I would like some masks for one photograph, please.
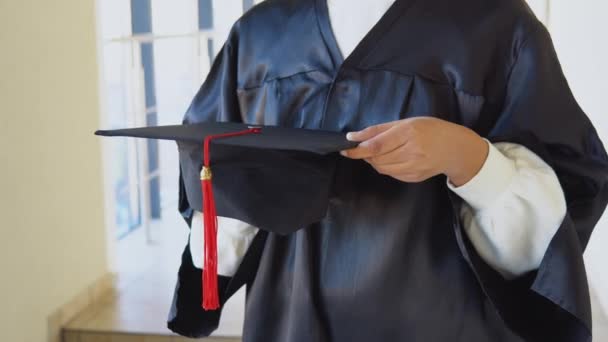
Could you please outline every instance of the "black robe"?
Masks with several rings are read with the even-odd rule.
[[[608,157],[594,127],[575,101],[562,72],[548,32],[522,0],[397,0],[345,61],[332,34],[325,0],[267,0],[246,13],[234,26],[206,80],[185,115],[184,123],[228,121],[347,132],[413,116],[433,116],[469,127],[492,142],[506,141],[522,144],[537,154],[555,170],[566,196],[568,212],[549,247],[538,270],[508,282],[481,259],[463,232],[459,214],[461,200],[447,189],[445,176],[437,176],[420,183],[404,183],[377,173],[366,163],[334,156],[336,164],[326,215],[321,221],[294,227],[288,232],[273,232],[263,225],[234,277],[220,279],[221,303],[246,283],[247,297],[243,342],[407,341],[590,341],[591,332],[591,309],[582,253],[607,202]],[[174,332],[193,337],[209,335],[216,327],[221,312],[200,309],[201,272],[193,267],[187,247],[184,253],[168,325]],[[181,151],[180,210],[188,221],[194,209],[200,209],[199,171],[201,166],[200,151]]]

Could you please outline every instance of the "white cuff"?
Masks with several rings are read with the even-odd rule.
[[[551,167],[538,156],[524,146],[512,143],[498,143],[490,146],[490,153],[483,169],[473,181],[473,187],[468,183],[463,187],[455,188],[456,193],[467,188],[461,196],[465,201],[460,213],[464,229],[474,247],[482,258],[493,268],[507,279],[511,279],[538,268],[555,233],[560,226],[566,213],[566,202],[559,180]],[[494,173],[491,178],[486,171],[489,167]],[[506,164],[503,157],[512,162]],[[495,195],[491,196],[491,191],[498,191]]]
[[[236,272],[249,247],[258,231],[258,229],[244,222],[229,218],[223,217],[218,217],[218,228],[217,243],[218,253],[217,258],[218,262],[217,269],[219,275],[228,276],[233,276]],[[191,227],[189,244],[193,264],[197,269],[202,269],[204,245],[203,220],[201,212],[195,211],[193,215]]]
[[[485,139],[489,146],[489,150],[487,158],[482,167],[475,176],[464,185],[457,187],[452,184],[448,178],[447,185],[450,190],[458,195],[477,211],[490,207],[498,197],[507,190],[513,178],[516,174],[516,167],[514,161],[504,155],[492,144],[486,139]]]

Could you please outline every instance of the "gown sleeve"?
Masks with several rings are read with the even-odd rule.
[[[457,187],[448,181],[448,187],[465,201],[459,211],[465,233],[483,260],[507,279],[513,279],[538,268],[550,242],[563,220],[566,210],[564,194],[555,172],[538,156],[523,146],[511,143],[489,144],[488,156],[480,171],[467,184]]]
[[[537,270],[511,280],[506,280],[481,259],[462,230],[459,214],[461,199],[450,191],[457,239],[461,250],[490,301],[509,327],[528,341],[591,341],[591,311],[588,285],[583,260],[583,253],[595,225],[604,211],[608,198],[608,157],[598,134],[588,118],[576,102],[564,76],[548,32],[542,24],[537,23],[531,31],[516,44],[513,62],[507,79],[506,92],[503,103],[497,107],[499,115],[490,121],[483,133],[492,143],[509,142],[523,145],[540,157],[555,171],[565,195],[567,211],[547,249]]]

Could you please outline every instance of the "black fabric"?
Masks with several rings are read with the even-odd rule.
[[[378,174],[366,163],[328,155],[325,181],[313,176],[307,187],[320,190],[319,184],[329,184],[328,201],[324,217],[297,215],[292,227],[283,227],[291,218],[271,218],[257,227],[268,232],[249,283],[243,342],[376,341],[591,341],[590,303],[582,255],[592,231],[607,202],[608,156],[591,123],[576,103],[565,80],[548,34],[523,1],[499,0],[397,0],[347,59],[343,59],[332,33],[325,0],[265,0],[239,19],[185,116],[184,124],[220,121],[344,132],[362,129],[375,124],[418,116],[432,116],[467,126],[493,142],[510,141],[529,147],[555,169],[566,196],[568,213],[548,249],[538,271],[507,282],[481,260],[463,232],[458,213],[462,201],[450,192],[442,175],[411,185]],[[180,207],[186,218],[199,205],[200,147],[180,148],[181,192],[186,195]],[[199,314],[194,325],[170,326],[175,332],[190,336],[205,336],[214,319]],[[273,191],[291,190],[292,172],[309,164],[308,160],[283,172],[270,170],[282,185]],[[298,195],[287,191],[284,206],[315,213],[317,204],[302,201]],[[251,199],[246,200],[251,209],[269,212],[267,198]],[[256,166],[239,177],[255,180],[267,172]],[[176,309],[172,320],[187,320],[196,312]],[[225,188],[227,198],[240,187],[230,187],[227,180],[215,189]],[[313,158],[313,170],[326,162]],[[250,223],[261,223],[261,218],[243,218]],[[247,158],[248,153],[235,152],[235,158]],[[176,291],[184,302],[189,293]],[[187,280],[180,273],[180,284]]]
[[[254,279],[258,263],[267,233],[259,232],[252,242],[238,270],[234,276],[230,277],[218,275],[218,291],[220,298],[221,309],[217,310],[206,311],[201,307],[202,299],[202,271],[193,265],[189,245],[187,245],[182,255],[182,262],[178,274],[178,278],[168,320],[168,328],[174,331],[179,331],[185,336],[193,338],[210,335],[218,326],[223,306],[229,298],[233,295],[243,286]]]
[[[263,150],[230,146],[218,145],[211,147],[212,152],[213,191],[218,215],[237,219],[276,233],[285,234],[290,233],[311,223],[319,221],[326,215],[332,183],[333,170],[337,159],[336,155],[319,155],[307,152],[295,151]],[[197,163],[195,167],[182,168],[182,174],[185,179],[200,179],[199,172],[202,166],[202,156],[198,145],[180,145],[180,159]],[[201,211],[202,205],[202,192],[200,185],[184,187],[191,207]]]

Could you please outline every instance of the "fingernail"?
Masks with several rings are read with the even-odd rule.
[[[340,151],[340,153],[341,155],[346,157],[348,154],[348,152],[344,150],[342,151]]]
[[[354,132],[350,132],[346,134],[346,139],[351,141],[353,140],[355,135]]]

